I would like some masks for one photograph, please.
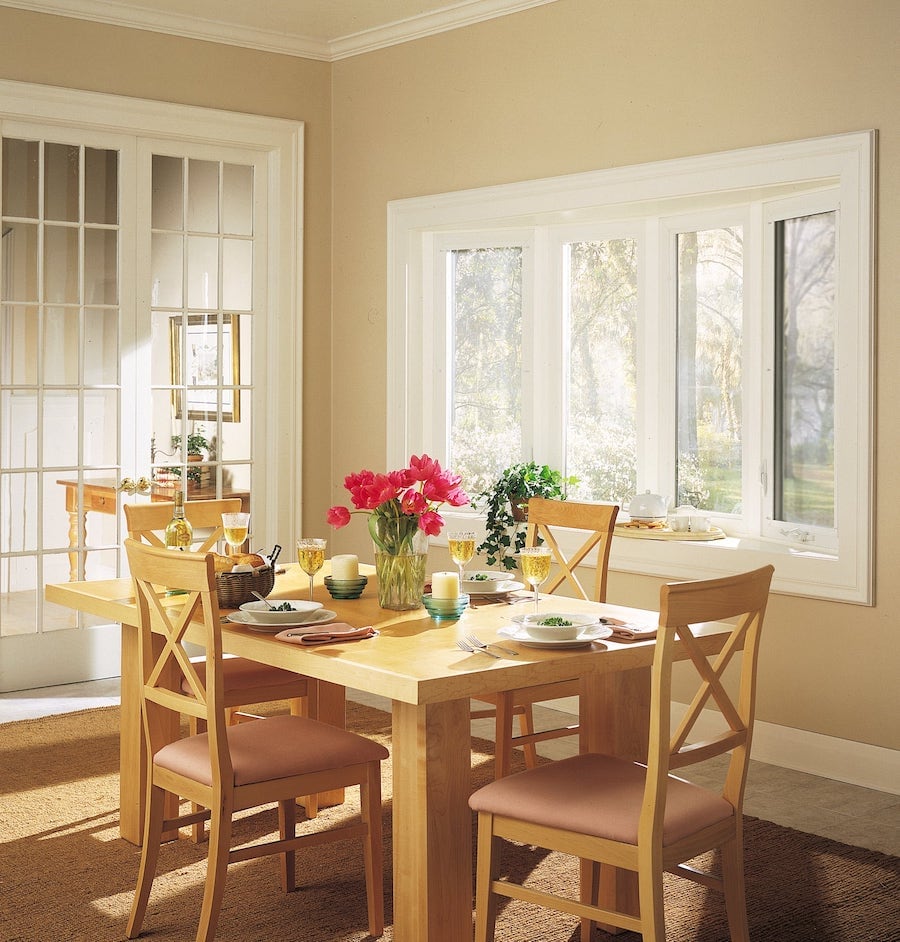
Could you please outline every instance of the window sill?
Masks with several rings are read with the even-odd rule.
[[[869,573],[859,561],[820,550],[757,538],[731,537],[708,541],[654,540],[650,538],[614,537],[610,557],[609,570],[657,577],[670,580],[683,580],[715,578],[757,568],[770,563],[776,568],[771,590],[775,593],[866,605],[874,604]],[[484,537],[484,516],[457,511],[445,514],[445,532],[431,542],[446,547],[446,533],[456,528],[474,529],[480,542]],[[563,533],[559,539],[564,552],[574,551],[581,542],[577,533],[568,538]]]
[[[857,579],[847,563],[836,554],[756,538],[726,537],[718,540],[699,542],[691,541],[614,538],[610,556],[610,569],[671,579],[715,578],[771,563],[775,568],[772,592],[862,604],[871,604],[867,579]]]

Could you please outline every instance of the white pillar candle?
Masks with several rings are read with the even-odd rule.
[[[347,580],[359,578],[358,558],[356,555],[348,554],[336,555],[332,557],[331,570],[332,578],[336,580]]]
[[[438,599],[454,599],[458,598],[460,593],[459,576],[457,572],[435,572],[432,576],[432,597]]]

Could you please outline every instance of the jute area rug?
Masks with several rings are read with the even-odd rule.
[[[117,837],[117,707],[0,725],[0,941],[5,942],[116,942],[122,940],[138,867],[139,850]],[[746,872],[751,938],[757,942],[897,942],[900,936],[900,860],[749,818],[746,830]],[[358,844],[344,843],[316,850],[298,859],[299,891],[285,896],[279,891],[276,857],[246,862],[230,868],[217,938],[239,942],[357,942],[368,938]],[[194,938],[202,893],[206,846],[183,841],[164,846],[143,934],[154,942],[183,942]],[[667,942],[724,942],[728,935],[721,897],[673,877],[667,887]],[[498,921],[498,942],[577,942],[581,934],[575,919],[513,901],[503,908]],[[560,855],[516,847],[504,857],[507,872],[539,884],[576,887],[576,867]],[[350,703],[348,727],[389,743],[390,718],[384,713]],[[391,766],[384,765],[386,915],[390,924],[391,853]],[[240,832],[250,841],[276,830],[275,813],[266,809],[241,819]],[[490,743],[474,741],[473,786],[490,780]],[[354,813],[353,802],[324,812],[309,826],[320,827]],[[635,933],[617,935],[619,942],[639,942]],[[393,940],[389,924],[383,939]],[[615,938],[599,932],[596,939]]]

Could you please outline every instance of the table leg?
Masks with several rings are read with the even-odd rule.
[[[646,761],[649,734],[650,668],[639,668],[631,670],[587,677],[583,679],[580,700],[580,752],[598,752],[635,760]],[[638,879],[635,872],[604,865],[600,870],[599,901],[601,906],[637,915],[639,911]],[[592,872],[590,861],[581,860],[581,891],[583,900],[590,900]],[[581,938],[589,938],[589,921],[582,919],[581,924]],[[625,930],[604,924],[600,928],[611,934],[619,934]]]
[[[346,722],[346,690],[344,686],[319,680],[313,682],[315,689],[315,709],[314,718],[340,728],[345,728]],[[318,794],[318,806],[322,808],[342,804],[344,800],[344,788]]]
[[[122,624],[121,631],[120,749],[120,837],[134,844],[141,845],[146,797],[146,749],[141,714],[141,683],[139,656],[140,632],[137,627]],[[178,717],[172,713],[169,731],[170,742],[180,737]],[[175,817],[178,807],[177,796],[172,795],[167,798],[166,817]],[[166,840],[177,839],[177,830],[163,835]],[[161,638],[155,638],[161,651],[163,643]]]
[[[469,700],[459,700],[418,706],[394,701],[392,733],[393,777],[394,942],[457,942],[472,938],[472,906],[473,902],[471,816],[467,803],[471,785]]]
[[[133,844],[140,845],[142,837],[143,811],[146,783],[146,764],[140,705],[139,648],[139,631],[136,627],[122,624],[121,629],[120,756],[119,792],[120,796],[120,836]]]

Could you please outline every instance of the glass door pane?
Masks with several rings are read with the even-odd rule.
[[[151,446],[153,482],[157,491],[186,487],[187,500],[236,495],[249,501],[252,392],[251,360],[254,318],[254,285],[255,229],[253,221],[255,167],[238,165],[223,160],[155,153],[150,158],[152,180],[151,289]]]
[[[120,226],[118,149],[10,136],[2,140],[0,199],[3,244],[0,253],[0,600],[0,640],[91,626],[99,621],[44,602],[43,584],[79,578],[108,578],[118,575],[119,538],[116,493],[122,449],[119,353],[121,310],[119,302]],[[103,513],[87,514],[107,500]]]

